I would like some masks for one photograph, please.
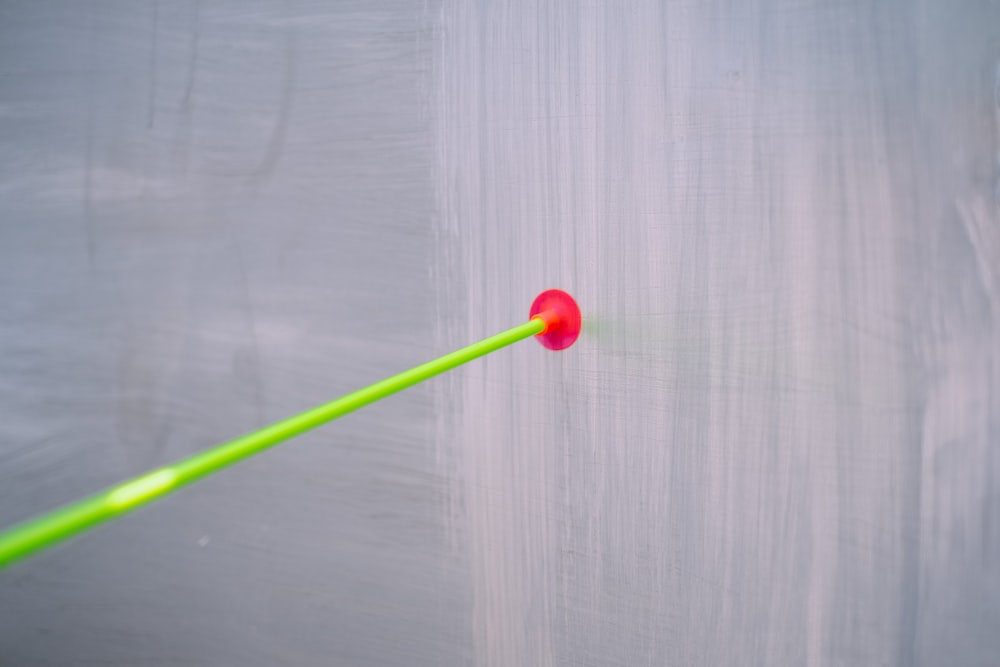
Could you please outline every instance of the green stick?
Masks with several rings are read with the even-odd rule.
[[[546,322],[536,315],[530,321],[319,406],[170,465],[162,467],[0,533],[0,570],[12,563],[152,501],[199,479],[221,470],[284,441],[439,374],[546,330]]]

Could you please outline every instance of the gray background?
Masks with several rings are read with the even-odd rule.
[[[129,2],[0,2],[0,527],[242,433],[521,321],[534,294],[554,285],[575,293],[586,313],[585,333],[575,348],[554,355],[529,341],[350,416],[0,575],[0,664],[357,665],[989,665],[1000,651],[1000,2],[983,1],[615,1]]]

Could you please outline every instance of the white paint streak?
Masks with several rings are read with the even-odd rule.
[[[555,356],[526,345],[465,370],[440,387],[439,460],[454,484],[447,518],[456,547],[470,569],[476,664],[893,664],[913,661],[918,561],[914,516],[920,509],[920,439],[940,438],[914,427],[923,370],[914,353],[926,297],[911,250],[938,221],[925,216],[917,122],[897,115],[919,92],[904,85],[913,65],[906,50],[885,49],[885,24],[857,20],[852,11],[756,2],[733,7],[681,2],[580,3],[500,1],[444,4],[435,66],[440,346],[453,346],[509,324],[539,290],[558,285],[578,295],[588,322],[579,346]]]

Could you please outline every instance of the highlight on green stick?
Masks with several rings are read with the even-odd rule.
[[[570,295],[559,290],[547,290],[538,296],[532,305],[527,322],[331,401],[180,461],[149,472],[0,533],[0,569],[143,505],[287,440],[374,402],[468,362],[532,336],[548,349],[559,350],[569,347],[578,337],[581,326],[581,315],[577,305]]]

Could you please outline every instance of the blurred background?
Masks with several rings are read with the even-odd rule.
[[[0,1],[0,528],[301,410],[525,320],[533,296],[554,286],[576,295],[587,319],[579,344],[558,354],[528,341],[372,406],[0,574],[0,665],[989,665],[1000,651],[1000,2],[757,0],[204,2]]]

